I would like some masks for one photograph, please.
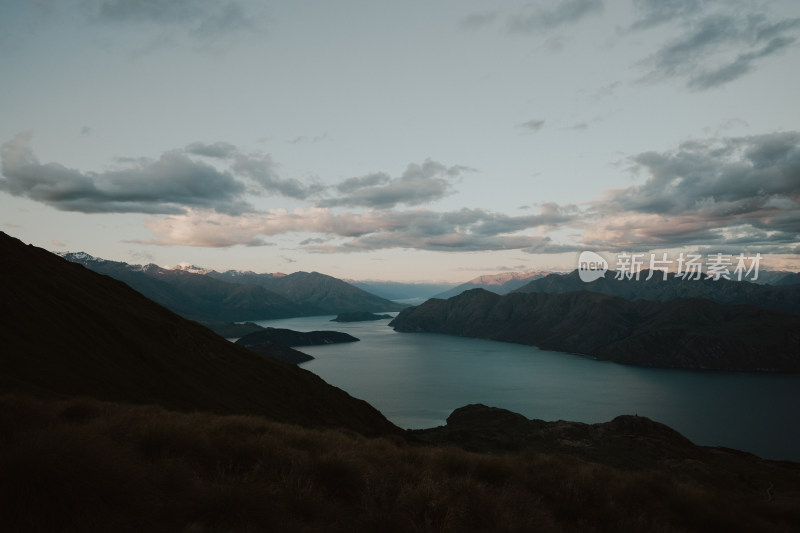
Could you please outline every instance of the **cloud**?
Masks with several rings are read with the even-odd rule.
[[[422,208],[399,210],[394,206],[438,198],[445,193],[452,179],[466,170],[462,166],[449,167],[430,160],[418,165],[410,165],[400,177],[376,173],[341,181],[327,191],[338,195],[310,208],[243,213],[238,216],[199,207],[149,220],[147,225],[154,235],[151,244],[223,247],[264,243],[264,238],[280,234],[295,233],[306,234],[297,246],[305,251],[319,253],[343,253],[395,248],[437,251],[484,251],[516,249],[535,254],[572,252],[587,249],[615,252],[626,251],[643,252],[665,248],[734,250],[749,253],[796,253],[800,239],[800,132],[779,132],[761,135],[703,139],[684,142],[672,150],[643,152],[630,158],[630,171],[646,177],[643,183],[609,191],[593,201],[571,205],[544,202],[518,216],[471,208],[440,212]],[[333,206],[369,207],[363,212],[335,212]],[[409,181],[418,192],[411,194]]]
[[[411,206],[420,205],[440,199],[452,192],[452,181],[463,173],[472,170],[468,167],[458,165],[449,167],[427,158],[422,164],[410,164],[400,177],[394,178],[384,173],[375,173],[360,177],[346,179],[334,187],[340,196],[323,199],[316,204],[320,207],[334,207],[338,206],[355,207],[365,207],[375,209],[389,209],[401,204]]]
[[[290,144],[315,143],[319,143],[328,139],[328,133],[324,133],[322,134],[311,137],[304,135],[298,136],[291,140],[286,142]]]
[[[735,80],[753,71],[762,60],[777,54],[794,45],[800,32],[800,18],[772,22],[766,14],[754,12],[731,13],[729,9],[719,12],[705,13],[705,4],[687,1],[674,3],[662,2],[639,2],[637,6],[646,6],[643,17],[633,24],[632,29],[644,29],[673,20],[678,21],[682,30],[678,37],[664,44],[654,53],[639,63],[650,70],[640,81],[658,81],[670,78],[683,79],[690,90],[705,90],[720,86]]]
[[[229,158],[237,154],[238,152],[237,148],[232,144],[223,142],[217,142],[212,144],[208,144],[199,142],[195,142],[186,147],[186,152],[193,154],[212,158],[225,159]]]
[[[364,251],[391,248],[402,248],[443,251],[469,251],[515,249],[534,249],[545,250],[554,245],[548,236],[520,234],[522,230],[556,224],[567,219],[564,209],[549,203],[540,214],[516,217],[475,209],[441,212],[419,209],[403,211],[389,210],[370,210],[360,213],[334,213],[331,209],[318,207],[292,210],[272,210],[260,213],[246,213],[239,216],[195,210],[187,213],[148,220],[147,226],[155,236],[148,244],[226,247],[262,241],[263,237],[287,233],[313,233],[326,236],[303,239],[299,246],[305,250],[319,253]]]
[[[231,143],[219,142],[211,144],[197,142],[186,146],[186,153],[219,159],[230,160],[232,164],[231,168],[236,174],[247,178],[258,185],[258,189],[251,189],[250,192],[259,195],[266,194],[270,195],[274,194],[297,199],[305,199],[321,192],[326,188],[318,183],[305,184],[296,179],[285,179],[280,177],[278,173],[278,166],[269,155],[252,155],[243,153]]]
[[[191,0],[175,0],[168,2],[163,2],[159,0],[107,0],[99,4],[97,8],[97,15],[100,20],[114,22],[154,22],[162,24],[180,24],[185,21],[202,17],[204,7],[209,6],[208,2],[195,2]]]
[[[522,271],[528,268],[528,265],[522,264],[513,266],[500,265],[492,267],[484,267],[480,266],[476,267],[469,267],[463,266],[452,269],[456,271],[471,272],[489,272],[494,271],[515,272]]]
[[[207,209],[222,213],[237,214],[253,210],[245,198],[247,193],[258,195],[280,195],[293,198],[306,198],[321,191],[325,188],[319,183],[304,184],[294,179],[284,179],[277,174],[276,165],[268,155],[253,156],[242,153],[232,145],[220,142],[214,144],[194,143],[181,150],[166,151],[156,160],[144,158],[121,158],[117,160],[123,168],[96,173],[75,170],[56,163],[41,164],[29,147],[32,132],[24,132],[0,147],[3,178],[0,182],[0,190],[16,196],[26,197],[65,211],[75,211],[87,213],[120,212],[159,214],[185,213],[188,208]],[[220,170],[213,166],[190,157],[194,155],[226,160],[231,167],[227,170]]]
[[[800,196],[800,132],[782,132],[762,135],[685,142],[672,152],[644,152],[633,157],[634,170],[647,172],[651,177],[642,185],[629,188],[615,195],[609,208],[663,214],[685,213],[699,210],[738,214],[762,207],[781,198],[785,200]]]
[[[555,2],[550,2],[546,8],[539,5],[528,5],[523,12],[510,18],[508,22],[509,31],[516,32],[529,33],[552,29],[565,25],[577,22],[588,16],[602,12],[603,0],[562,0]]]
[[[285,179],[280,177],[277,171],[277,165],[268,154],[256,157],[239,153],[235,155],[232,167],[233,171],[240,175],[245,176],[259,185],[259,190],[251,191],[260,194],[275,194],[297,199],[305,199],[325,191],[325,186],[319,183],[305,184],[294,178]]]
[[[0,181],[0,189],[13,195],[26,197],[66,211],[78,211],[87,213],[104,212],[181,213],[185,207],[211,208],[221,212],[239,213],[249,208],[242,198],[245,186],[228,173],[220,172],[213,167],[193,160],[178,152],[166,152],[157,160],[130,166],[126,169],[96,173],[83,173],[56,163],[41,164],[29,148],[31,132],[26,132],[0,147],[4,180]]]
[[[769,56],[789,46],[794,43],[797,39],[785,37],[776,37],[759,49],[751,52],[741,54],[733,61],[715,69],[698,73],[689,79],[688,84],[689,88],[698,90],[707,89],[730,82],[744,75],[753,70],[755,62],[759,59]]]
[[[661,0],[633,0],[634,11],[638,17],[630,27],[634,30],[640,30],[647,29],[678,19],[682,20],[695,15],[702,11],[705,3],[700,0],[673,0],[669,1]]]
[[[636,248],[646,249],[693,245],[737,247],[774,253],[775,247],[786,250],[794,249],[800,238],[800,132],[781,132],[761,135],[685,142],[671,152],[645,152],[632,157],[633,170],[650,176],[644,184],[607,192],[604,198],[592,203],[587,219],[591,220],[583,236],[584,244],[611,250]]]
[[[472,13],[463,17],[459,21],[459,25],[461,28],[473,30],[481,28],[490,25],[498,18],[498,11],[483,11]]]
[[[317,207],[364,207],[372,209],[388,209],[400,204],[414,206],[437,200],[453,192],[453,184],[463,173],[474,170],[462,165],[447,166],[429,159],[420,164],[410,163],[399,178],[380,173],[347,179],[333,186],[326,185],[316,179],[306,182],[280,176],[278,164],[267,154],[245,153],[232,144],[224,142],[207,143],[194,142],[184,148],[166,151],[157,159],[134,157],[115,158],[118,168],[101,172],[83,172],[55,163],[41,164],[30,148],[31,132],[23,132],[0,148],[3,178],[0,182],[0,190],[47,204],[60,210],[90,213],[103,212],[123,212],[157,214],[183,214],[188,208],[207,209],[223,213],[236,214],[254,210],[246,198],[254,196],[280,196],[301,200],[317,201]]]
[[[240,2],[228,0],[95,0],[89,2],[91,17],[95,22],[117,26],[147,26],[161,32],[145,46],[145,50],[157,48],[184,38],[200,48],[218,48],[244,36],[252,37],[264,34],[263,17],[245,10]]]
[[[518,127],[525,128],[532,131],[539,131],[544,125],[546,121],[539,119],[533,119],[526,122],[519,124]]]
[[[308,238],[301,241],[300,240],[299,245],[302,246],[310,245],[315,244],[322,244],[330,241],[330,238]]]
[[[190,29],[188,34],[199,41],[205,43],[215,43],[232,35],[239,35],[243,33],[252,34],[258,33],[259,29],[251,17],[238,3],[230,2],[217,6],[200,19],[197,25]]]

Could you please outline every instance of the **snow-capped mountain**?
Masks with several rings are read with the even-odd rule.
[[[124,282],[147,297],[183,316],[204,322],[253,320],[331,314],[356,311],[395,311],[405,307],[364,291],[336,278],[318,273],[297,272],[292,274],[257,274],[251,271],[230,270],[222,273],[183,262],[173,267],[162,267],[155,264],[133,265],[123,262],[99,259],[84,252],[58,254],[65,259]]]

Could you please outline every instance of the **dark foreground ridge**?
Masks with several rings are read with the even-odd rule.
[[[533,421],[503,410],[472,406],[455,411],[445,428],[422,435],[461,446],[461,441],[494,448],[503,435],[530,433],[536,444],[519,452],[477,454],[452,446],[411,445],[398,438],[366,438],[354,432],[310,429],[254,417],[173,412],[157,407],[123,405],[86,400],[41,401],[17,396],[0,396],[0,527],[3,531],[48,532],[305,531],[390,532],[424,531],[587,532],[791,532],[800,529],[800,464],[765,461],[729,450],[699,449],[667,428],[640,417],[620,417],[606,424],[587,425]],[[559,449],[556,453],[533,451],[548,446]],[[603,451],[587,459],[593,447]]]
[[[152,302],[124,284],[0,233],[0,317],[0,337],[3,343],[0,359],[0,392],[23,392],[52,397],[86,396],[111,401],[158,405],[178,410],[260,415],[276,420],[318,427],[342,427],[373,435],[401,432],[368,403],[354,398],[311,373],[252,352],[227,341],[197,323],[185,319]]]
[[[456,445],[470,451],[485,453],[531,452],[568,454],[596,462],[625,468],[652,467],[676,461],[696,460],[711,461],[725,457],[731,461],[750,461],[754,463],[766,463],[752,454],[727,449],[697,446],[678,432],[667,426],[645,417],[633,415],[622,415],[609,422],[592,424],[567,421],[546,421],[527,418],[520,414],[503,409],[479,404],[472,404],[455,410],[447,419],[445,426],[412,431],[416,437],[428,443]]]
[[[669,368],[780,372],[800,372],[800,316],[750,305],[726,305],[703,299],[679,299],[663,302],[639,300],[629,301],[622,298],[588,291],[558,294],[540,293],[513,293],[501,296],[479,288],[446,300],[431,299],[419,306],[401,311],[389,325],[401,332],[434,332],[532,345],[544,349],[581,354],[625,364]]]
[[[372,407],[327,384],[309,372],[252,353],[160,307],[123,284],[0,233],[0,340],[0,531],[162,532],[271,531],[508,531],[745,532],[797,531],[800,526],[800,465],[766,460],[731,450],[697,447],[665,426],[643,418],[624,416],[605,424],[535,421],[503,410],[474,405],[455,411],[444,428],[402,433]]]

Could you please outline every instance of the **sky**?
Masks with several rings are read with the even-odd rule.
[[[55,252],[80,251],[119,261],[168,265],[187,262],[207,268],[274,272],[317,271],[346,279],[461,282],[482,274],[524,270],[573,270],[580,252],[589,249],[611,259],[623,253],[763,254],[762,267],[800,271],[800,2],[719,0],[551,0],[492,3],[466,0],[346,1],[152,0],[8,0],[0,4],[0,231]]]

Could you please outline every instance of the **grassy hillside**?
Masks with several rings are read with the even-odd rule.
[[[685,464],[680,476],[654,469],[625,470],[563,455],[532,453],[482,455],[448,447],[420,447],[385,438],[369,439],[351,432],[308,429],[255,417],[176,413],[154,407],[128,406],[82,400],[47,402],[14,396],[0,398],[0,530],[32,533],[61,531],[202,532],[309,531],[387,532],[402,531],[526,531],[725,532],[796,531],[800,524],[799,493],[796,472],[774,468],[771,479],[750,479],[754,490],[739,490],[740,482],[729,489],[703,482],[704,463]]]

